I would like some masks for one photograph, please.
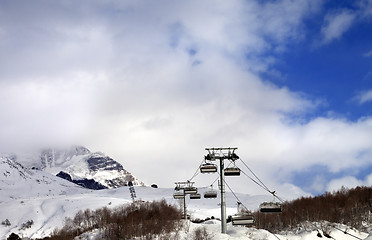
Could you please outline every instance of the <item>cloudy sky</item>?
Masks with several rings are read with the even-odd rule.
[[[190,179],[204,158],[206,147],[238,147],[237,153],[268,187],[277,191],[283,197],[310,193],[315,195],[344,186],[372,185],[372,1],[320,1],[316,0],[246,1],[240,0],[222,1],[144,1],[0,0],[0,152],[14,152],[49,146],[84,145],[92,151],[101,151],[119,161],[137,177],[149,184],[154,183],[164,187],[174,187],[174,182]],[[231,187],[247,193],[262,193],[247,177],[243,176],[232,180]],[[217,177],[211,175],[193,179],[197,185],[208,185]]]

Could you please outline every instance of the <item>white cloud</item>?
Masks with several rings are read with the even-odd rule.
[[[364,167],[371,155],[371,119],[367,118],[356,122],[333,118],[317,118],[301,124],[288,121],[289,116],[306,114],[318,106],[318,102],[309,100],[302,94],[263,81],[256,72],[268,70],[275,60],[270,53],[273,49],[285,49],[294,41],[299,41],[304,35],[302,21],[317,10],[318,2],[284,0],[275,2],[259,3],[252,1],[188,2],[93,2],[89,5],[70,4],[63,1],[46,5],[37,1],[28,6],[18,6],[12,2],[0,19],[4,31],[0,45],[0,76],[1,88],[0,145],[4,151],[17,144],[60,142],[85,145],[93,151],[102,151],[119,161],[136,176],[148,183],[156,182],[161,186],[172,186],[174,181],[188,180],[199,165],[205,153],[204,147],[237,146],[239,154],[272,189],[296,189],[296,194],[302,192],[288,181],[291,173],[322,162],[335,173],[352,165]],[[329,20],[328,29],[336,28],[334,20]],[[320,180],[312,187],[319,189]]]
[[[321,37],[320,44],[323,45],[327,44],[333,41],[338,39],[351,27],[354,22],[356,18],[356,17],[355,13],[349,10],[345,9],[344,9],[337,12],[326,15],[321,31]]]
[[[358,186],[371,186],[372,184],[372,174],[369,174],[364,180],[360,180],[356,178],[353,176],[347,176],[340,178],[331,180],[328,184],[327,189],[328,192],[331,192],[336,191],[342,188],[342,187],[349,188],[354,188]]]
[[[371,57],[372,55],[372,50],[370,51],[369,51],[363,54],[364,57]]]
[[[74,138],[78,144],[78,136],[85,132],[89,119],[93,117],[94,107],[100,99],[96,92],[101,80],[102,76],[89,75],[88,73],[77,73],[69,75],[64,75],[64,77],[54,76],[52,82],[47,78],[30,79],[26,81],[10,83],[0,82],[0,93],[2,100],[0,103],[1,115],[0,119],[1,133],[0,139],[1,145],[1,151],[14,151],[15,149],[30,148],[36,148],[47,145],[54,146],[58,144],[71,144]]]
[[[317,192],[323,192],[325,189],[326,184],[327,186],[327,181],[324,177],[324,176],[315,175],[314,178],[313,182],[310,187],[309,189],[314,192],[314,191]]]
[[[372,101],[372,89],[364,92],[362,92],[355,97],[353,98],[360,104],[362,104]]]
[[[364,18],[370,18],[368,17],[372,16],[372,1],[370,0],[367,0],[363,1],[359,1],[357,2],[358,6],[361,10],[361,13]]]
[[[363,182],[359,180],[352,176],[347,176],[339,179],[335,179],[329,182],[328,184],[327,191],[330,192],[338,190],[342,188],[340,187],[353,188],[357,186],[362,186],[363,184]]]

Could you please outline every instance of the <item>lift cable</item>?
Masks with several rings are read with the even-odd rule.
[[[243,172],[244,176],[245,175],[252,181],[265,190],[271,194],[276,198],[282,203],[286,202],[274,192],[276,191],[271,191],[267,189],[254,179],[251,177],[246,173],[242,170],[240,171]]]
[[[284,203],[284,200],[277,195],[275,191],[271,191],[258,177],[245,163],[244,161],[240,159],[242,162],[253,175],[257,180],[257,181],[248,175],[248,174],[241,170],[247,177],[259,186],[271,194],[281,202]]]
[[[284,203],[284,200],[278,196],[276,195],[275,191],[270,191],[270,190],[258,177],[247,165],[240,157],[241,162],[246,166],[246,167],[253,175],[259,182],[258,182],[249,176],[243,171],[242,172],[250,179],[265,190],[271,194],[281,202]],[[314,226],[317,230],[319,233],[319,230],[323,232],[323,235],[329,238],[331,238],[336,239],[334,238],[320,229],[313,223],[310,222],[310,224]],[[275,234],[274,235],[277,237]]]
[[[212,182],[211,186],[213,186],[216,181],[218,181],[219,177],[219,176]]]
[[[204,159],[201,163],[201,164],[200,163],[194,174],[189,180],[190,181],[194,179],[200,172],[200,165],[204,162]]]
[[[246,167],[253,175],[262,185],[264,189],[271,193],[273,192],[271,191],[270,190],[258,177],[248,166],[240,157],[241,162],[246,166]]]
[[[245,175],[252,181],[262,188],[266,191],[268,191],[270,194],[271,192],[266,189],[267,188],[263,188],[265,187],[261,185],[261,184],[251,177],[246,173],[242,170],[240,171]]]
[[[218,181],[219,177],[220,179],[220,174],[221,173],[217,172],[218,174],[217,178],[207,187],[212,186],[213,186],[216,181]],[[231,161],[227,166],[228,168],[231,164]]]
[[[257,180],[257,181],[248,175],[248,174],[241,170],[243,173],[245,175],[252,181],[265,190],[271,194],[281,202],[283,203],[285,202],[282,198],[277,195],[275,191],[271,191],[258,177],[248,166],[242,159],[240,159],[242,162],[246,167],[253,175]]]
[[[275,191],[271,191],[258,177],[248,166],[244,161],[240,158],[241,161],[244,165],[252,174],[257,180],[257,181],[251,177],[246,173],[242,171],[248,178],[259,186],[271,194],[281,202],[284,203],[284,200],[278,196],[277,196]],[[248,210],[246,206],[242,203],[227,183],[225,180],[224,182],[234,196],[243,206],[245,208]],[[331,236],[320,229],[313,223],[310,223],[319,231],[317,232],[322,231],[324,236],[335,239]],[[200,172],[200,165],[205,161],[203,160],[197,169],[192,177],[189,181],[190,181],[196,177]],[[204,188],[209,188],[209,186],[213,186],[214,183],[218,180],[220,176],[218,176],[212,183],[212,184],[206,187],[201,187],[201,189]],[[354,236],[349,233],[343,232],[346,234],[348,234],[356,238],[361,239],[355,236]],[[272,234],[278,239],[280,239],[273,232]],[[334,228],[341,231],[343,230],[338,229],[335,226]],[[231,166],[231,161],[228,166],[227,167]],[[190,201],[190,199],[187,204],[188,205]]]
[[[208,186],[198,187],[196,188],[200,189],[204,189],[212,187],[214,184],[220,177],[219,173],[217,172],[218,174],[217,178],[210,184]],[[194,175],[189,181],[190,181],[198,175],[199,174],[198,172],[200,171],[197,171],[201,168],[198,168]],[[231,162],[230,164],[227,166],[230,166]]]
[[[243,203],[237,196],[225,180],[224,182],[234,196],[237,200],[245,209],[249,211],[248,209]],[[272,234],[279,240],[281,239],[274,233],[270,233]]]
[[[237,200],[239,202],[240,202],[243,207],[248,210],[248,209],[237,196],[225,180],[224,182],[234,196]]]

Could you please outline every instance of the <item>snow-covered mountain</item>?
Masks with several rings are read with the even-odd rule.
[[[84,185],[84,181],[91,181],[93,180],[104,188],[115,188],[127,185],[130,180],[135,185],[144,185],[144,183],[135,177],[123,167],[120,163],[100,152],[92,152],[86,148],[81,146],[75,146],[68,149],[45,149],[39,152],[32,154],[14,154],[8,157],[20,163],[27,168],[34,169],[39,169],[54,175],[61,173],[68,174],[73,181],[81,185]]]
[[[5,202],[10,199],[20,199],[27,197],[47,196],[50,194],[57,195],[61,195],[73,192],[87,192],[88,190],[50,174],[35,168],[31,169],[26,168],[22,165],[12,159],[5,157],[0,157],[0,181],[1,199],[1,203]],[[27,191],[24,190],[26,186]]]
[[[77,211],[91,207],[101,207],[109,204],[115,206],[129,201],[117,198],[113,199],[111,196],[101,195],[97,195],[100,191],[89,190],[51,174],[35,168],[29,169],[14,161],[14,158],[0,157],[0,240],[5,239],[12,231],[23,237],[37,238],[49,235],[57,227],[61,227],[66,217],[73,217]],[[127,194],[129,196],[129,190]]]
[[[84,188],[36,168],[29,169],[14,161],[14,158],[0,157],[0,239],[6,239],[11,233],[15,233],[23,238],[41,238],[49,236],[55,228],[62,228],[66,217],[73,218],[78,211],[89,209],[93,210],[104,207],[114,207],[132,202],[129,187],[124,187],[97,191]],[[285,232],[275,235],[263,229],[235,227],[228,223],[227,228],[227,234],[220,234],[221,226],[218,220],[212,220],[199,224],[189,222],[185,222],[185,228],[181,231],[178,240],[193,239],[192,235],[194,230],[204,226],[206,230],[215,240],[230,239],[267,239],[271,240],[280,239],[295,240],[318,239],[316,230],[303,228],[293,232]],[[220,214],[219,199],[201,199],[191,200],[187,198],[187,210],[192,218],[203,218],[214,216],[218,218]],[[137,199],[148,201],[155,201],[164,199],[171,204],[179,205],[181,201],[173,199],[174,189],[166,188],[154,188],[142,186],[136,186]],[[226,207],[227,215],[232,215],[236,213],[236,196],[249,208],[254,210],[260,202],[267,200],[267,196],[254,196],[247,194],[238,194],[234,196],[231,192],[226,192]],[[365,232],[361,232],[347,226],[340,224],[336,226],[342,231],[336,229],[330,230],[330,235],[338,240],[349,240],[357,238],[367,240],[371,240],[372,236]],[[80,239],[100,239],[98,232],[94,231],[83,235]],[[209,189],[200,188],[200,193],[202,194]]]

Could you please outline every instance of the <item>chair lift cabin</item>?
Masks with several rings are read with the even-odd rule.
[[[238,214],[233,216],[232,217],[232,225],[240,225],[249,226],[253,226],[255,222],[254,217],[252,214]]]
[[[267,213],[278,213],[282,212],[282,208],[281,203],[277,202],[264,202],[260,204],[260,212]]]
[[[238,225],[249,226],[253,226],[255,222],[255,219],[252,213],[245,208],[243,204],[242,203],[238,201],[237,204],[237,209],[238,213],[233,216],[232,217],[232,224],[233,226]],[[242,209],[243,206],[245,209]]]
[[[190,199],[201,199],[201,195],[198,193],[193,193],[195,194],[190,194]]]
[[[208,163],[204,163],[206,164],[202,164],[200,167],[200,172],[203,173],[212,173],[217,172],[217,166],[214,164]]]
[[[227,176],[240,176],[240,169],[236,167],[232,167],[230,168],[226,168],[224,171],[224,175]]]
[[[195,187],[188,187],[184,188],[184,193],[187,194],[196,194],[197,192],[197,188]]]
[[[204,193],[204,198],[208,198],[206,199],[213,198],[217,198],[217,191],[211,190]]]
[[[174,199],[183,199],[184,198],[184,194],[181,192],[175,192],[173,195]]]

